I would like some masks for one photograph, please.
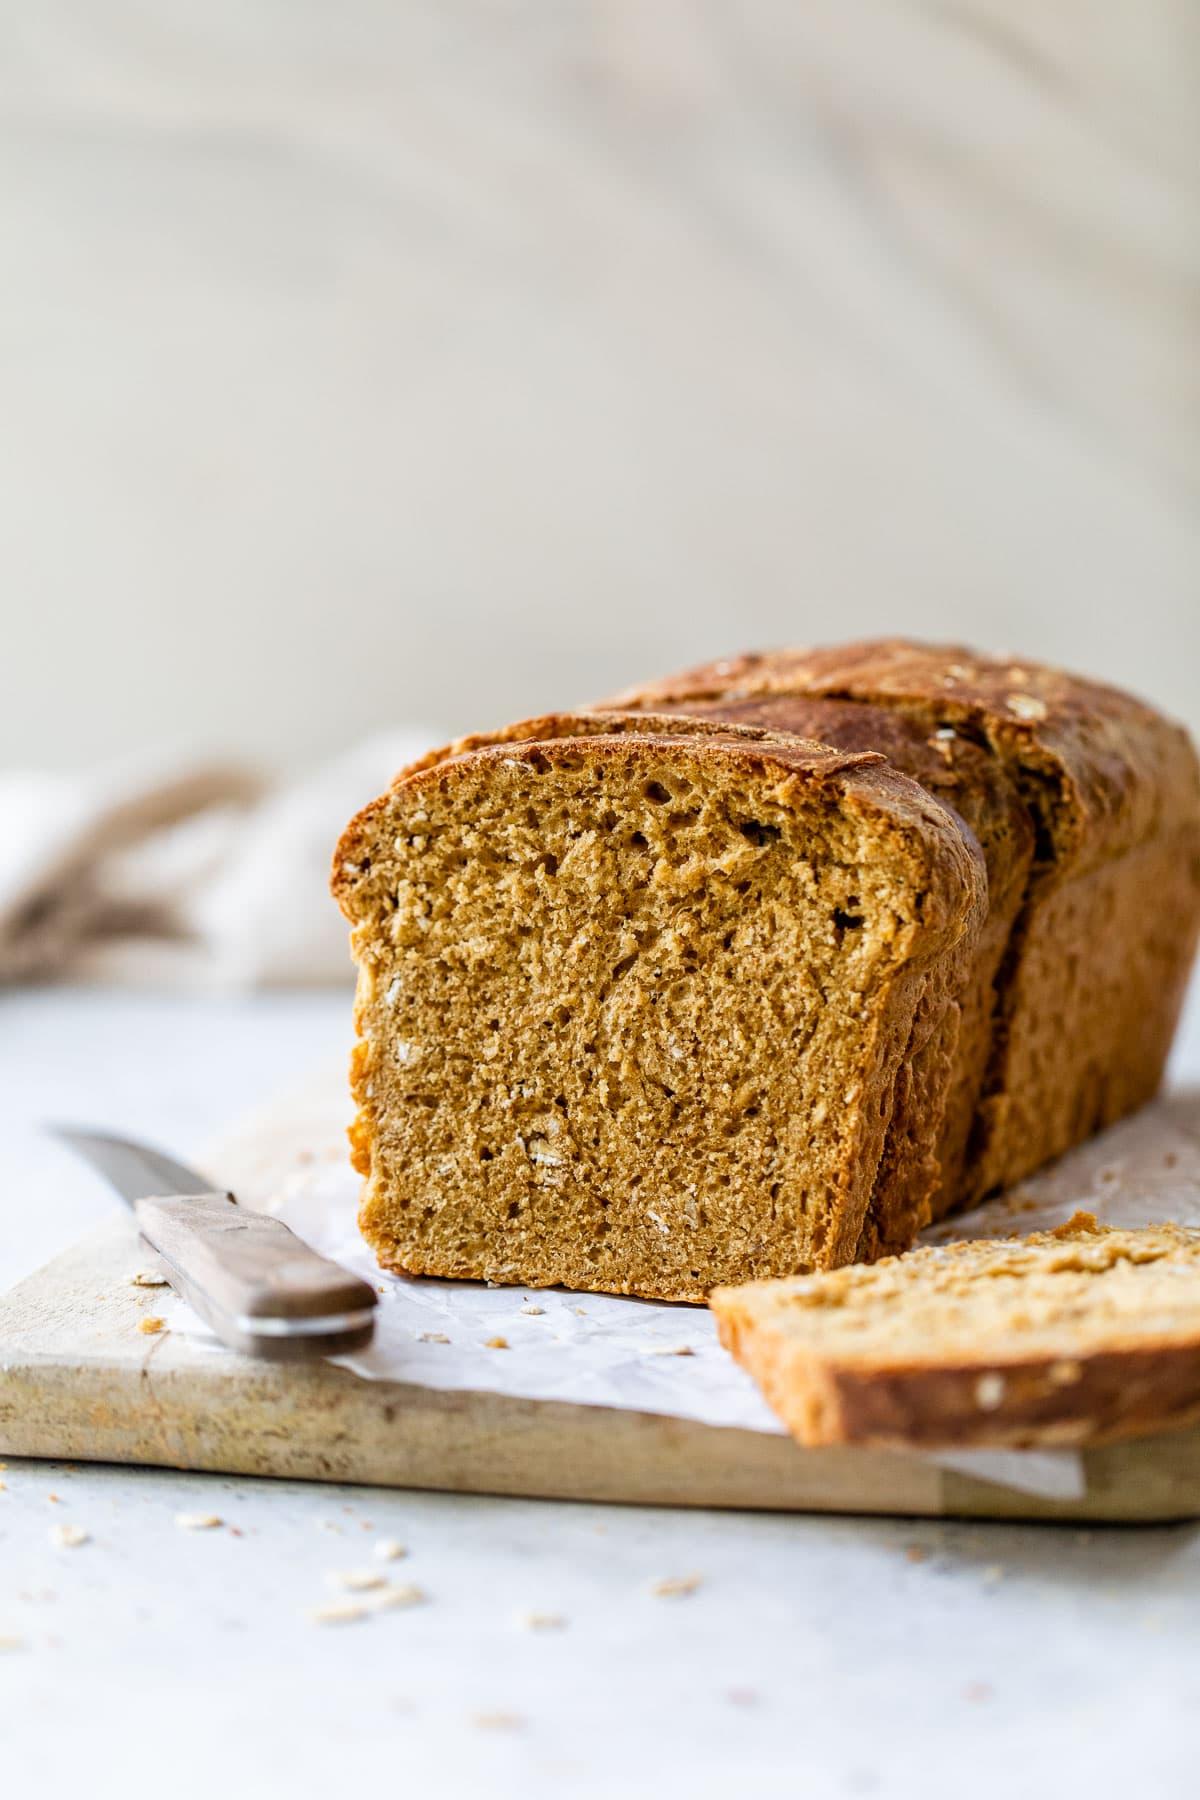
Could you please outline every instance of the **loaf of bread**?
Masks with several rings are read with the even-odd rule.
[[[351,823],[335,857],[334,890],[351,923],[358,970],[355,1161],[366,1178],[361,1226],[387,1268],[694,1300],[715,1285],[864,1261],[908,1248],[925,1222],[1015,1180],[1146,1100],[1159,1085],[1200,923],[1200,775],[1187,734],[1132,698],[1050,669],[892,641],[837,650],[739,657],[635,690],[588,712],[540,717],[430,753]]]
[[[631,691],[609,705],[800,728],[834,744],[872,745],[960,810],[978,836],[987,856],[991,899],[972,986],[966,998],[959,1065],[945,1120],[935,1217],[1012,1183],[1150,1099],[1160,1084],[1200,926],[1200,780],[1194,748],[1183,730],[1129,695],[1036,663],[981,657],[966,649],[888,640],[819,651],[798,650],[741,656]],[[943,760],[944,780],[931,773],[926,750]],[[814,705],[839,702],[823,723]],[[861,710],[849,724],[844,703]]]
[[[906,1448],[1094,1445],[1200,1422],[1200,1230],[1171,1225],[1130,1230],[1101,1227],[1082,1211],[1056,1230],[1022,1239],[969,1241],[821,1274],[718,1290],[710,1297],[722,1341],[753,1376],[793,1436],[806,1446],[851,1444]]]
[[[701,720],[585,717],[544,720],[428,758],[352,821],[336,853],[334,881],[359,965],[353,1152],[366,1181],[360,1223],[384,1267],[417,1273],[699,1300],[718,1284],[841,1264],[911,1236],[927,1212],[962,990],[984,921],[987,875],[975,837],[954,811],[874,750],[835,750],[786,734]]]

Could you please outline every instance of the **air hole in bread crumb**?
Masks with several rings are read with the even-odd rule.
[[[645,797],[656,804],[666,804],[671,798],[669,791],[661,784],[652,780],[644,788]]]
[[[742,836],[757,847],[761,847],[779,840],[781,833],[780,827],[771,825],[755,820],[749,820],[741,823],[738,828]]]

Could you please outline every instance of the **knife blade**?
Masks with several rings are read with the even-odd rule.
[[[168,1282],[226,1345],[239,1351],[275,1360],[314,1359],[365,1346],[372,1338],[377,1294],[373,1287],[312,1250],[278,1219],[240,1206],[233,1195],[151,1146],[103,1133],[58,1124],[47,1129],[101,1174],[132,1208],[142,1237],[161,1259]]]

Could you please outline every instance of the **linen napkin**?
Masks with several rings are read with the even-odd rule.
[[[351,980],[345,925],[328,893],[328,873],[336,837],[354,811],[386,786],[396,771],[438,741],[438,734],[414,728],[372,738],[300,779],[275,785],[238,762],[128,761],[73,775],[21,771],[0,775],[0,982],[62,980],[239,989],[276,984],[340,983]]]

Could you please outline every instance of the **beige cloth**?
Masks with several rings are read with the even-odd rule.
[[[78,775],[16,772],[0,775],[0,983],[60,979],[151,985],[231,988],[349,981],[351,974],[344,923],[328,892],[329,867],[338,832],[355,810],[383,788],[398,768],[426,750],[437,735],[414,730],[376,737],[297,782],[273,787],[252,770],[234,763],[197,765],[128,763]]]

